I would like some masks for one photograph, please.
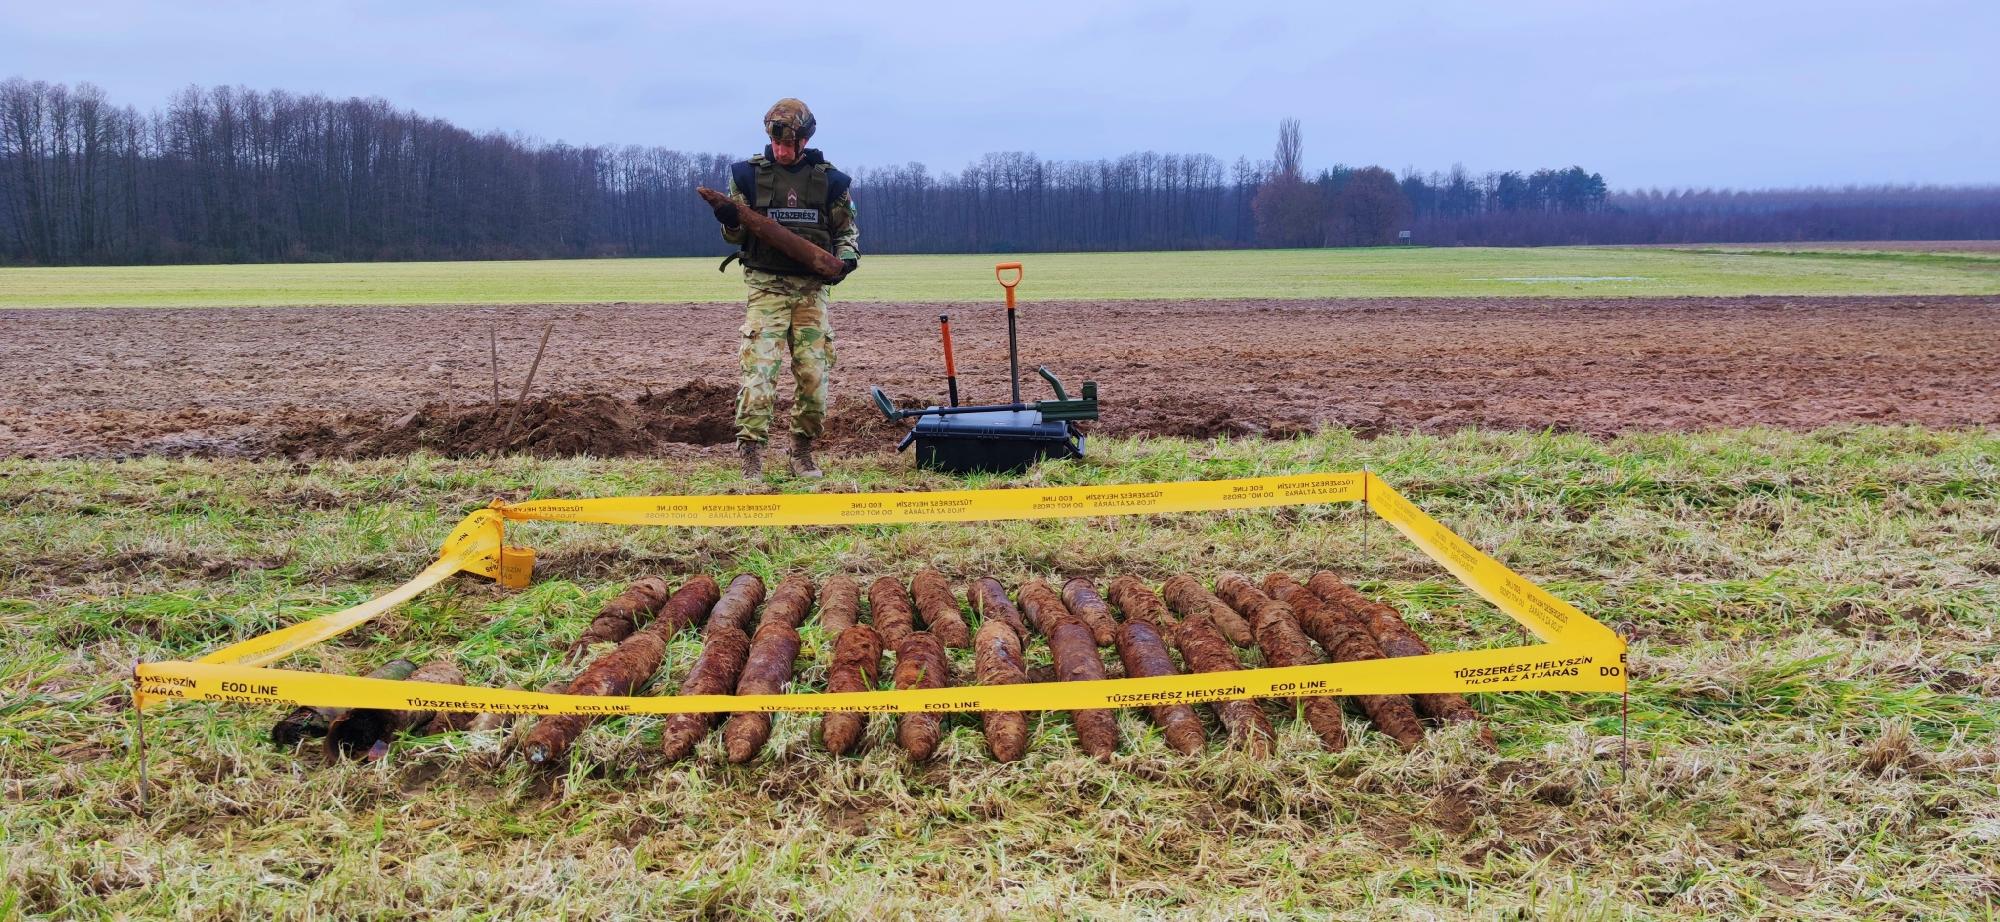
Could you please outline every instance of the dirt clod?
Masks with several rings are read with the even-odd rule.
[[[391,419],[363,414],[344,416],[282,431],[272,442],[276,452],[288,457],[386,457],[424,451],[449,457],[474,457],[498,453],[517,453],[543,457],[626,457],[655,455],[668,443],[712,445],[733,441],[733,389],[708,381],[691,381],[667,392],[628,397],[599,392],[556,394],[533,398],[521,405],[512,436],[506,435],[505,422],[515,411],[510,403],[496,413],[491,404],[428,403]]]

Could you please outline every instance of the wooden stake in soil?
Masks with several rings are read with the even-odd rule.
[[[489,420],[497,420],[499,411],[501,407],[500,396],[500,379],[498,365],[497,334],[497,324],[489,320],[489,337],[491,384],[491,402],[492,412]]]
[[[1225,601],[1252,623],[1259,649],[1267,665],[1275,667],[1314,665],[1325,662],[1301,629],[1290,607],[1266,595],[1241,574],[1227,573],[1217,579],[1217,591]],[[1292,704],[1329,750],[1338,751],[1346,747],[1347,739],[1340,702],[1328,696],[1290,699]]]
[[[523,405],[529,393],[541,363],[554,323],[545,325],[536,354],[514,405],[501,439],[495,450],[503,452],[509,444]]]
[[[961,615],[959,604],[945,577],[935,570],[927,568],[917,572],[911,583],[911,592],[924,624],[924,629],[932,633],[947,647],[962,649],[971,646],[971,634]]]
[[[1331,571],[1318,571],[1308,580],[1307,585],[1312,592],[1333,607],[1343,610],[1375,639],[1385,655],[1391,657],[1422,656],[1432,652],[1428,646],[1391,607],[1362,595]],[[1480,745],[1490,750],[1495,748],[1492,730],[1483,717],[1462,695],[1454,693],[1412,694],[1412,702],[1418,712],[1434,719],[1475,724]]]
[[[1030,578],[1021,585],[1016,597],[1021,609],[1047,638],[1059,681],[1105,680],[1107,674],[1093,635],[1069,610],[1051,587],[1039,580]],[[1101,761],[1109,761],[1115,754],[1119,739],[1115,713],[1109,709],[1084,709],[1070,712],[1077,731],[1079,748]]]
[[[1362,470],[1362,497],[1359,505],[1363,519],[1363,533],[1362,550],[1363,558],[1367,559],[1370,554],[1370,530],[1375,516],[1368,495],[1370,477],[1368,467],[1364,464]]]
[[[1304,632],[1320,645],[1335,662],[1355,662],[1382,659],[1385,655],[1373,638],[1360,624],[1330,606],[1287,573],[1270,573],[1262,584],[1266,593],[1291,606]],[[1352,696],[1378,729],[1393,739],[1406,751],[1421,746],[1424,732],[1407,694]]]
[[[679,695],[713,695],[733,693],[751,643],[745,627],[764,597],[764,583],[754,575],[744,574],[736,578],[712,609],[704,635],[704,647],[679,688]],[[667,759],[677,760],[688,757],[712,728],[716,715],[712,713],[682,713],[667,716],[663,729],[663,750]]]
[[[894,673],[894,687],[899,690],[944,688],[950,685],[949,662],[941,643],[929,632],[918,631],[907,635],[897,649],[897,660]],[[926,761],[932,758],[942,738],[943,715],[936,713],[899,714],[897,733],[899,743],[913,761]]]
[[[594,660],[564,689],[565,694],[613,697],[632,695],[647,686],[661,667],[668,642],[683,629],[693,627],[716,602],[720,593],[714,580],[702,574],[691,579],[662,604],[659,615],[651,624],[620,641],[617,647]],[[524,740],[522,750],[529,762],[537,765],[559,763],[580,735],[597,720],[599,715],[574,713],[549,715],[541,719]]]
[[[793,574],[786,577],[773,593],[754,637],[735,691],[736,695],[766,695],[782,693],[793,674],[801,644],[797,628],[811,611],[815,586],[804,574]],[[768,740],[773,726],[773,715],[766,712],[739,712],[730,717],[724,726],[724,741],[727,757],[731,762],[741,764],[753,759]]]

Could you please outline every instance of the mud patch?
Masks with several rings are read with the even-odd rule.
[[[396,418],[353,412],[288,428],[271,437],[257,454],[298,459],[391,457],[423,452],[454,458],[520,454],[542,457],[653,457],[667,452],[674,446],[709,446],[731,444],[735,439],[735,387],[699,379],[669,390],[628,397],[596,392],[549,395],[532,399],[522,406],[510,436],[507,429],[512,406],[430,403]],[[852,407],[830,416],[820,446],[839,453],[892,447],[903,431],[871,407]],[[778,429],[789,411],[781,404]]]

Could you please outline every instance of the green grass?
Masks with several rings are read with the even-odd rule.
[[[1718,246],[1673,248],[1678,252],[1709,255],[1768,255],[1821,262],[1828,260],[1852,260],[1903,266],[1925,265],[1991,272],[2000,271],[2000,251],[1949,251],[1933,252],[1906,250],[1832,249],[1812,249],[1809,244],[1796,248],[1770,248]]]
[[[2000,294],[2000,277],[1989,260],[1937,260],[1924,253],[1870,254],[1863,260],[1851,253],[1701,252],[1646,248],[1434,249],[1373,249],[1082,254],[874,256],[836,293],[844,300],[907,301],[993,301],[1001,294],[991,272],[994,262],[1017,257],[1028,264],[1021,295],[1030,300],[1386,297],[1390,296],[1578,297],[1695,295]],[[717,273],[714,258],[73,268],[0,268],[0,307],[198,306],[475,303],[688,302],[739,300],[743,290],[738,272]]]
[[[1801,434],[1758,430],[1617,438],[1468,432],[1359,441],[1340,431],[1275,443],[1103,440],[1093,461],[1045,466],[1019,483],[1126,482],[1369,466],[1479,546],[1633,637],[1633,772],[1619,779],[1617,698],[1567,694],[1480,695],[1502,743],[1492,756],[1452,732],[1405,756],[1356,723],[1357,746],[1329,755],[1284,720],[1284,755],[1259,765],[1222,751],[1181,759],[1133,712],[1121,717],[1129,742],[1109,767],[1076,754],[1065,719],[1043,716],[1026,763],[992,765],[971,719],[956,718],[936,764],[907,766],[878,722],[861,758],[829,759],[812,742],[812,720],[780,716],[772,747],[752,766],[728,767],[711,738],[691,764],[659,764],[657,720],[612,721],[588,732],[568,770],[551,775],[495,760],[497,734],[404,740],[385,764],[329,766],[269,747],[270,709],[195,704],[151,714],[153,810],[137,818],[124,674],[135,658],[182,657],[382,591],[425,563],[451,520],[491,498],[740,490],[721,466],[684,462],[401,459],[358,463],[0,462],[0,746],[0,913],[36,916],[856,917],[1991,918],[2000,895],[2000,685],[1992,619],[2000,601],[2000,435],[1856,427]],[[624,581],[646,573],[898,572],[929,562],[957,575],[1350,568],[1366,589],[1395,600],[1439,649],[1513,643],[1513,626],[1355,506],[1162,517],[902,527],[671,530],[534,523],[509,530],[541,553],[543,578],[518,595],[465,579],[284,665],[359,673],[391,656],[456,656],[476,683],[535,687],[566,672],[552,655]],[[873,457],[834,460],[825,489],[935,489],[955,482]],[[809,625],[802,688],[820,683],[827,639]],[[673,682],[696,650],[686,638],[670,651]]]

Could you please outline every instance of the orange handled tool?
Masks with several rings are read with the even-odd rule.
[[[951,331],[948,315],[940,315],[939,320],[941,326],[945,367],[947,378],[950,406],[955,407],[959,405],[959,398],[956,380]]]
[[[1019,262],[998,263],[995,268],[996,278],[1005,290],[1005,294],[1007,307],[1010,312],[1015,309],[1015,288],[1020,282],[1024,275],[1023,265]],[[1014,275],[1011,281],[1006,278],[1004,273],[1010,270],[1014,271]]]
[[[1021,404],[1015,303],[1015,289],[1024,276],[1024,270],[1021,262],[1008,262],[995,265],[996,278],[1005,291],[1009,338],[1010,382],[1012,403]],[[1011,281],[1004,275],[1010,269],[1014,274]]]

